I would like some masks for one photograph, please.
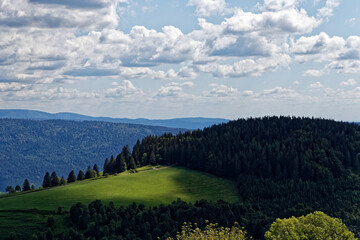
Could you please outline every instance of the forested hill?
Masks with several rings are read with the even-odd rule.
[[[133,153],[134,159],[142,165],[159,163],[164,164],[176,164],[207,172],[223,177],[236,179],[240,175],[244,174],[277,179],[298,178],[317,181],[322,179],[335,178],[347,175],[351,172],[359,174],[360,168],[359,156],[360,150],[360,126],[353,124],[322,119],[279,117],[265,117],[252,119],[242,119],[200,130],[175,135],[167,134],[160,137],[148,136],[134,146]]]
[[[242,119],[200,130],[182,133],[177,135],[167,134],[157,137],[147,137],[136,143],[131,154],[126,147],[115,159],[106,162],[104,170],[111,174],[119,171],[122,161],[126,161],[127,165],[131,165],[132,159],[140,165],[155,164],[176,164],[236,180],[238,192],[241,202],[238,206],[246,206],[244,212],[240,213],[236,210],[229,210],[230,217],[222,217],[227,220],[232,217],[243,226],[254,239],[263,239],[265,231],[276,218],[286,218],[308,214],[314,211],[323,211],[331,216],[341,218],[344,222],[356,235],[360,237],[360,178],[358,174],[360,170],[359,158],[360,148],[360,125],[321,119],[278,117],[265,117],[252,119]],[[221,226],[230,224],[220,219],[215,219]]]
[[[45,171],[55,171],[60,176],[67,176],[71,170],[77,171],[95,163],[102,167],[105,158],[120,152],[124,145],[133,146],[137,140],[149,135],[160,135],[166,132],[178,133],[180,129],[130,124],[107,123],[109,122],[50,120],[43,121],[12,119],[0,119],[0,191],[4,191],[7,185],[21,185],[26,177],[33,184],[41,185]]]

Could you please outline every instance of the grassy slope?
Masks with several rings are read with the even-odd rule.
[[[0,210],[25,209],[55,210],[60,206],[68,210],[72,204],[80,201],[86,204],[94,200],[99,199],[106,203],[113,201],[117,206],[122,205],[127,205],[133,202],[143,203],[146,205],[154,205],[170,203],[178,198],[188,202],[193,202],[200,199],[215,200],[221,199],[226,201],[233,202],[238,200],[237,193],[234,184],[230,181],[200,172],[177,167],[173,167],[156,170],[140,172],[135,174],[122,174],[101,179],[80,182],[39,192],[19,195],[8,198],[0,198]]]

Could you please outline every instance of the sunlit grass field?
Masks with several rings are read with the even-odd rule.
[[[142,171],[137,173],[126,173],[99,179],[83,181],[42,191],[25,194],[19,194],[12,197],[4,198],[0,198],[0,210],[21,210],[28,209],[51,210],[55,211],[60,206],[67,210],[76,202],[80,202],[87,204],[94,200],[99,199],[105,203],[114,202],[116,206],[123,205],[127,205],[133,202],[142,203],[148,206],[170,203],[178,198],[188,202],[194,202],[201,199],[214,200],[222,200],[230,202],[234,202],[238,200],[238,196],[233,182],[204,173],[183,168],[177,167],[170,167],[153,170]]]
[[[201,199],[214,200],[222,200],[230,202],[238,201],[238,196],[234,183],[228,180],[216,177],[205,173],[178,167],[158,168],[148,166],[143,168],[137,173],[124,173],[113,176],[91,180],[87,180],[45,190],[26,193],[17,193],[13,195],[2,195],[0,199],[0,239],[5,239],[6,236],[13,232],[17,233],[17,239],[28,239],[34,233],[47,230],[46,222],[49,216],[55,219],[57,228],[54,233],[58,232],[67,225],[67,215],[57,215],[56,212],[59,206],[63,207],[63,211],[68,211],[73,204],[79,202],[87,204],[97,199],[101,200],[106,204],[112,201],[117,206],[121,205],[125,206],[133,202],[142,203],[148,206],[152,206],[170,203],[178,198],[188,202],[194,202]]]

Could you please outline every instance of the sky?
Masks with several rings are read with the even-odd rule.
[[[50,112],[71,112],[95,116],[138,118],[217,117],[232,119],[275,115],[319,117],[347,121],[360,121],[360,0],[122,0],[0,0],[0,109],[29,109]]]

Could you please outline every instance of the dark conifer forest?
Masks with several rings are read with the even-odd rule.
[[[109,173],[122,172],[118,169],[122,158],[126,162],[135,161],[138,166],[160,164],[170,165],[175,164],[202,171],[237,181],[238,191],[240,196],[251,215],[239,215],[236,220],[242,224],[254,238],[262,238],[265,231],[276,218],[297,216],[319,210],[342,219],[347,226],[358,235],[360,235],[360,179],[358,175],[360,168],[360,126],[354,124],[322,119],[279,117],[264,117],[260,118],[241,119],[201,130],[184,132],[177,135],[167,134],[160,136],[149,136],[136,143],[130,156],[126,147],[115,160],[105,162],[105,171]]]

